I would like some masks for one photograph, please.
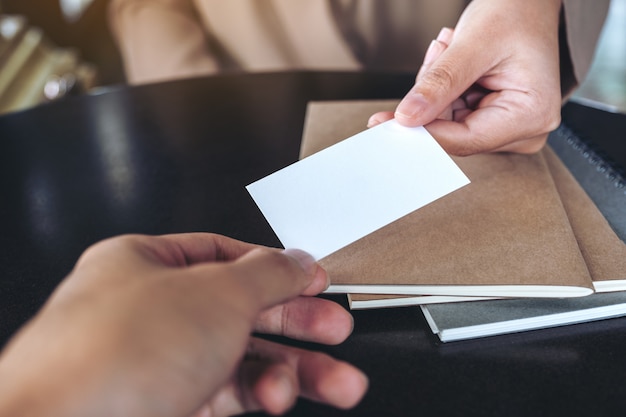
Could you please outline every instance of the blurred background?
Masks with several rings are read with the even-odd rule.
[[[0,114],[24,109],[41,103],[75,94],[80,94],[104,87],[125,83],[121,60],[107,26],[107,11],[108,0],[0,0]]]
[[[125,83],[122,62],[108,28],[107,19],[108,0],[0,0],[0,114],[30,107],[43,102]],[[573,97],[574,100],[606,110],[626,113],[626,0],[613,0],[592,69],[587,79]]]
[[[580,103],[612,112],[626,113],[626,0],[612,0],[606,21],[597,47],[594,61],[588,75],[574,95],[572,99]]]
[[[97,67],[100,81],[104,84],[120,83],[124,81],[123,71],[121,65],[121,61],[108,29],[106,11],[109,0],[0,0],[0,12],[5,15],[14,15],[23,16],[28,22],[29,26],[41,29],[51,42],[59,47],[74,48],[83,60],[93,63]]]

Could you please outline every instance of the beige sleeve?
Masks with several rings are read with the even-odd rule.
[[[598,40],[609,8],[610,0],[563,0],[563,26],[564,32],[561,37],[562,53],[561,51],[562,85],[563,96],[567,96],[576,86],[582,82],[590,68],[594,55],[596,44]]]
[[[211,74],[218,70],[218,65],[210,53],[204,30],[195,13],[194,7],[190,0],[111,0],[109,7],[109,23],[123,60],[128,83],[137,84],[172,79],[172,74],[179,78]]]

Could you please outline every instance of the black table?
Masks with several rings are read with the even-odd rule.
[[[412,84],[413,75],[318,73],[305,73],[233,75],[111,90],[99,95],[72,98],[27,111],[0,117],[0,345],[39,308],[58,282],[69,272],[80,253],[90,244],[109,236],[130,232],[153,234],[192,231],[210,231],[276,247],[279,243],[243,186],[297,160],[306,102],[312,100],[400,98]],[[622,415],[626,409],[626,318],[441,345],[431,333],[417,307],[355,312],[355,332],[344,344],[335,347],[313,346],[358,365],[371,377],[370,392],[356,409],[344,412],[301,400],[292,413],[297,416],[338,415],[372,416],[429,415],[499,416]],[[564,119],[570,117],[583,136],[593,139],[597,117],[613,126],[593,143],[607,152],[616,167],[624,166],[625,117],[606,114],[572,104],[564,109]],[[622,137],[621,147],[611,148],[611,135]]]

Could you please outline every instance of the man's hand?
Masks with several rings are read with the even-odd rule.
[[[285,346],[250,337],[252,331],[271,333],[322,343],[340,343],[351,333],[352,317],[340,306],[327,300],[311,297],[328,286],[328,275],[303,251],[264,248],[220,236],[199,233],[155,237],[125,236],[106,240],[88,249],[42,310],[11,342],[0,359],[0,415],[93,416],[188,416],[192,414],[218,416],[262,409],[274,414],[286,411],[299,396],[345,408],[355,405],[366,391],[367,378],[354,367],[323,354]]]

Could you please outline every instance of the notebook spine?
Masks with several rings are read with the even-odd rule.
[[[626,170],[622,167],[618,166],[608,155],[596,147],[590,142],[585,140],[576,134],[568,127],[563,123],[559,128],[560,134],[571,148],[580,154],[586,161],[590,165],[599,173],[622,194],[626,195]]]

